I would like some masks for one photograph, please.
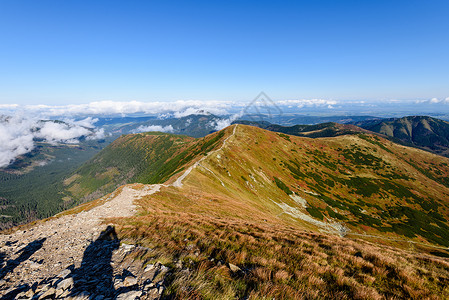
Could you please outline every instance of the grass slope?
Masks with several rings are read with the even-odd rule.
[[[185,169],[185,167],[215,147],[222,137],[223,133],[214,134],[204,138],[196,139],[190,137],[154,132],[125,135],[116,140],[65,180],[66,189],[71,193],[73,198],[78,199],[82,202],[94,199],[112,191],[121,185],[128,183],[142,183],[149,184],[165,182],[175,174]]]
[[[165,297],[201,299],[264,298],[321,298],[336,299],[431,298],[449,298],[449,260],[426,254],[430,251],[441,256],[449,255],[444,249],[425,248],[420,244],[403,243],[412,248],[402,250],[389,246],[358,240],[359,236],[348,234],[345,238],[316,232],[320,230],[332,230],[321,225],[342,222],[351,229],[351,233],[369,234],[398,239],[404,238],[445,245],[448,212],[447,201],[448,190],[443,181],[448,171],[447,159],[416,149],[401,146],[371,135],[342,136],[334,138],[311,139],[284,135],[238,124],[235,136],[231,137],[223,149],[210,155],[186,177],[182,189],[170,187],[140,200],[140,213],[132,218],[109,220],[115,222],[122,239],[131,240],[145,247],[139,258],[149,262],[160,260],[174,268]],[[384,239],[373,239],[378,242],[394,243]],[[229,136],[233,128],[227,128],[224,135]]]

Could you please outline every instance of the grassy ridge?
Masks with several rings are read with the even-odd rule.
[[[224,135],[224,131],[201,139],[196,139],[185,136],[151,132],[121,136],[109,146],[104,149],[90,161],[85,164],[66,180],[66,189],[71,192],[73,197],[82,201],[94,199],[114,190],[121,185],[129,183],[143,183],[148,184],[163,183],[197,159],[200,155],[204,155],[215,147]]]
[[[270,213],[280,214],[285,219],[305,227],[312,226],[294,215],[298,213],[305,213],[319,220],[329,220],[342,223],[354,233],[371,234],[393,238],[403,238],[449,246],[449,202],[449,190],[444,184],[444,178],[449,177],[448,159],[419,150],[398,145],[376,136],[363,134],[342,136],[333,138],[313,139],[291,136],[287,139],[282,135],[251,127],[239,125],[236,141],[232,143],[224,150],[219,159],[212,157],[203,164],[216,175],[210,178],[211,173],[200,168],[192,185],[199,189],[212,191],[216,194],[221,193],[235,199],[241,199]],[[304,208],[292,199],[293,194],[307,201]]]

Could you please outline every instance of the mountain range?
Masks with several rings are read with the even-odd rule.
[[[445,156],[449,156],[449,122],[431,117],[423,116],[412,116],[408,117],[378,120],[374,120],[355,122],[353,124],[365,129],[382,134],[392,139],[393,141],[401,143],[405,145],[416,147]]]
[[[10,166],[0,169],[0,196],[2,200],[2,208],[0,215],[2,219],[1,228],[7,228],[15,224],[49,216],[80,203],[97,198],[113,190],[122,184],[135,182],[156,183],[156,176],[151,180],[147,180],[165,161],[169,155],[174,155],[179,149],[195,141],[187,136],[176,136],[172,134],[182,132],[194,137],[201,137],[213,132],[217,122],[229,122],[229,120],[205,113],[177,118],[159,119],[152,117],[130,118],[104,118],[97,121],[106,134],[103,140],[88,140],[81,138],[79,144],[51,144],[36,140],[36,147],[30,152],[17,158]],[[312,138],[333,137],[344,135],[376,134],[381,138],[386,138],[401,144],[416,147],[442,155],[447,144],[446,134],[449,130],[447,122],[429,117],[409,117],[387,120],[375,120],[371,117],[355,124],[324,123],[313,125],[303,125],[285,126],[263,122],[239,120],[234,122],[259,127],[268,130],[286,134]],[[155,130],[160,129],[171,129],[169,134],[143,133],[147,140],[134,143],[127,139],[139,140],[139,135],[125,135],[120,137],[121,133],[139,132],[138,128]],[[393,136],[389,133],[406,132],[405,125],[413,129],[410,136],[397,134]],[[153,163],[157,161],[156,168],[141,163],[146,160]],[[94,156],[115,139],[114,143],[98,156]],[[151,144],[147,151],[142,147],[146,142]],[[386,131],[386,127],[388,123],[395,130]],[[350,117],[345,120],[362,119],[358,117]],[[150,143],[151,139],[158,142]]]
[[[110,217],[105,222],[114,224],[118,239],[127,244],[137,245],[132,257],[143,264],[160,263],[170,270],[159,285],[164,287],[163,298],[259,298],[268,296],[278,298],[434,298],[449,296],[448,248],[449,234],[449,158],[395,143],[381,135],[350,125],[331,124],[288,128],[302,137],[241,124],[236,124],[201,138],[195,138],[164,133],[135,133],[121,136],[64,179],[63,188],[66,202],[75,204],[93,199],[97,199],[62,213],[45,222],[19,228],[32,237],[33,231],[40,232],[40,237],[54,233],[38,229],[67,216],[74,220],[87,213],[124,199],[124,191],[134,190],[136,211],[132,216]],[[84,290],[94,297],[98,292],[94,286],[82,283],[72,291]],[[137,283],[126,290],[146,292],[145,282],[137,277]],[[38,296],[40,290],[29,287],[19,291],[30,289]],[[135,184],[118,187],[126,182]],[[13,238],[17,229],[11,231]]]

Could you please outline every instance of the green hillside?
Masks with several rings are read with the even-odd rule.
[[[382,120],[364,121],[353,123],[356,125],[371,131],[379,133],[392,138],[393,141],[416,147],[445,156],[449,156],[449,122],[426,116],[411,116],[409,117],[397,118]]]
[[[192,163],[199,157],[214,148],[224,133],[219,133],[200,139],[195,139],[190,137],[156,132],[143,133],[126,135],[120,137],[85,164],[64,181],[65,188],[77,202],[92,200],[112,191],[121,185],[129,183],[161,183],[166,181],[175,174],[185,169],[186,166]]]
[[[449,246],[449,183],[447,179],[449,175],[449,159],[423,151],[398,145],[374,135],[362,134],[313,139],[271,132],[253,127],[239,125],[233,144],[226,147],[220,157],[212,156],[202,163],[205,168],[197,168],[187,180],[199,190],[244,202],[251,207],[261,208],[266,213],[280,215],[282,219],[302,227],[329,231],[341,234],[373,235],[383,237],[406,239],[415,241]],[[247,214],[239,216],[243,218],[248,218]]]

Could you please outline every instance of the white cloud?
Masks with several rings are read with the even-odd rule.
[[[191,115],[206,115],[210,113],[204,110],[192,107],[190,107],[180,112],[175,112],[174,115],[175,118],[180,118],[185,117]]]
[[[155,131],[164,132],[173,132],[174,130],[172,126],[173,125],[163,126],[157,125],[153,125],[145,126],[141,125],[136,129],[130,132],[132,132],[132,133],[151,132]]]
[[[415,103],[420,104],[449,104],[449,97],[448,97],[444,99],[440,99],[433,97],[435,98],[433,98],[426,100],[419,100],[415,101]]]
[[[6,167],[15,160],[17,156],[25,154],[33,150],[35,146],[35,139],[39,139],[52,144],[63,143],[78,143],[80,138],[84,136],[89,139],[93,139],[104,138],[104,130],[95,130],[81,126],[75,122],[71,123],[48,121],[42,121],[36,118],[28,118],[21,116],[7,117],[9,116],[0,116],[0,167]],[[79,122],[81,124],[88,125],[95,121],[92,119],[86,119]]]
[[[105,138],[105,132],[103,128],[99,128],[101,129],[96,130],[88,136],[87,137],[86,139],[88,140],[92,140],[103,139]]]
[[[232,102],[222,101],[208,101],[186,100],[178,100],[180,101],[168,102],[147,102],[131,101],[127,102],[107,101],[100,101],[83,104],[57,106],[43,105],[29,105],[22,107],[15,107],[42,114],[46,116],[65,116],[69,115],[73,116],[88,115],[126,115],[138,113],[151,114],[181,113],[191,108],[195,112],[202,110],[216,114],[221,114],[226,113],[227,109],[232,105]]]
[[[61,117],[71,117],[90,116],[90,118],[84,120],[86,124],[78,124],[82,126],[92,128],[95,126],[85,125],[95,123],[94,117],[118,115],[143,114],[158,115],[162,118],[174,116],[178,118],[187,116],[193,114],[203,114],[226,115],[246,107],[250,102],[241,101],[237,102],[210,100],[212,101],[189,100],[180,100],[169,102],[150,102],[130,101],[126,102],[112,101],[98,101],[84,104],[54,105],[28,105],[22,106],[15,104],[6,104],[0,105],[0,111],[22,111],[38,115],[42,118]],[[273,104],[277,105],[297,107],[326,107],[336,105],[337,101],[333,100],[319,99],[306,99],[294,100],[276,100]],[[262,103],[264,106],[268,103]]]
[[[48,142],[52,144],[63,143],[77,143],[80,141],[77,139],[83,136],[87,136],[91,134],[90,130],[84,127],[70,125],[66,123],[58,123],[52,121],[40,122],[39,121],[38,126],[40,127],[38,131],[35,132],[35,138],[41,138]]]
[[[216,119],[210,122],[209,125],[214,128],[213,129],[218,131],[231,125],[233,121],[234,121],[242,116],[244,114],[241,112],[230,116],[229,118],[221,119]]]
[[[20,106],[17,104],[0,104],[0,109],[16,109]]]
[[[100,119],[96,118],[88,117],[87,118],[80,120],[74,121],[76,120],[68,119],[64,120],[66,123],[73,124],[84,127],[89,128],[95,128],[95,123]]]
[[[17,118],[3,117],[0,120],[0,168],[9,165],[17,156],[22,155],[30,151],[34,148],[34,136],[32,132],[32,126],[33,122],[27,121],[22,120]]]

